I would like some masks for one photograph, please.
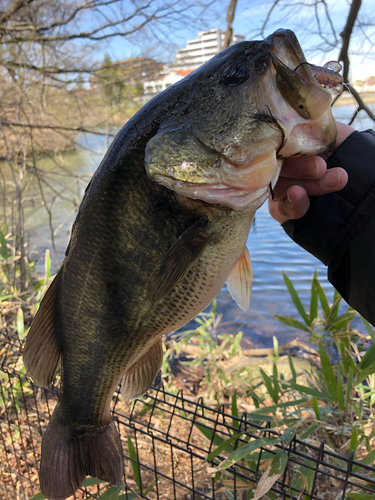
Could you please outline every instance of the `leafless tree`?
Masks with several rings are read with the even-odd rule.
[[[235,12],[237,4],[237,0],[231,0],[229,5],[228,5],[226,13],[227,23],[227,28],[223,45],[223,49],[224,49],[230,46],[231,41],[233,34],[233,21],[235,16]]]
[[[142,41],[156,39],[163,44],[171,31],[179,29],[189,21],[189,12],[195,21],[205,11],[211,0],[194,3],[194,8],[187,11],[188,4],[181,0],[2,0],[0,8],[0,159],[0,194],[1,198],[0,231],[7,225],[8,243],[13,249],[12,260],[20,269],[22,290],[27,288],[25,231],[24,227],[25,211],[32,205],[46,211],[51,232],[51,243],[58,263],[58,254],[55,242],[56,232],[64,226],[62,221],[54,222],[53,208],[59,199],[71,207],[67,211],[67,220],[77,208],[80,189],[88,180],[81,175],[72,175],[60,152],[77,149],[82,133],[98,134],[109,133],[126,121],[126,113],[133,113],[135,108],[127,111],[126,106],[113,106],[105,96],[97,76],[103,61],[103,49],[114,39],[125,40],[137,46]],[[49,156],[49,167],[45,167],[45,156]],[[34,190],[38,186],[39,196]]]
[[[104,49],[113,39],[130,41],[134,46],[145,40],[150,44],[156,40],[158,44],[169,43],[168,34],[181,28],[194,19],[195,25],[206,28],[204,15],[212,21],[212,12],[207,9],[215,4],[215,0],[197,0],[193,3],[183,0],[2,0],[0,7],[0,156],[3,160],[0,164],[0,232],[7,223],[8,242],[13,248],[13,258],[20,268],[22,288],[27,286],[25,262],[26,246],[24,226],[25,210],[41,208],[47,213],[51,234],[51,243],[58,263],[58,254],[54,239],[64,225],[64,220],[55,221],[53,208],[62,198],[67,207],[65,220],[70,221],[77,207],[81,190],[88,180],[81,175],[72,174],[61,152],[77,149],[83,133],[101,135],[106,131],[108,136],[126,120],[127,114],[133,113],[136,107],[131,93],[125,93],[128,101],[120,105],[111,98],[111,92],[105,92],[102,75]],[[265,35],[277,12],[281,9],[285,26],[299,14],[302,9],[313,14],[316,21],[313,27],[310,15],[305,25],[301,20],[302,34],[307,33],[320,37],[319,50],[327,52],[336,48],[344,65],[344,76],[349,75],[349,65],[355,37],[359,36],[371,49],[374,38],[371,30],[375,24],[372,12],[362,12],[361,0],[353,0],[349,7],[346,23],[338,28],[326,0],[274,0],[257,34]],[[227,10],[227,44],[230,41],[237,0],[230,0]],[[112,79],[106,84],[123,91],[122,74],[112,70]],[[374,119],[371,112],[352,86],[347,85],[362,108]],[[48,168],[43,163],[47,154],[50,161]]]

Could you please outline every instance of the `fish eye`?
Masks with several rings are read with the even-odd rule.
[[[222,80],[225,85],[230,86],[236,86],[241,84],[248,79],[249,75],[248,74],[247,67],[243,61],[236,61],[225,68],[222,75]]]

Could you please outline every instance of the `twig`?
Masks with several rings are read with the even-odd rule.
[[[279,0],[275,0],[268,12],[265,21],[264,21],[262,26],[261,31],[262,36],[264,36],[264,32],[269,21],[273,11],[278,4],[279,2]]]
[[[375,116],[373,112],[371,110],[364,102],[359,94],[354,87],[349,84],[345,84],[345,85],[349,90],[352,96],[354,97],[358,104],[358,107],[352,117],[349,123],[349,125],[351,125],[358,114],[361,110],[364,110],[373,121],[375,122]]]
[[[343,40],[343,41],[339,56],[339,61],[342,61],[344,64],[344,69],[343,74],[344,82],[348,82],[349,68],[350,62],[348,53],[350,41],[352,33],[361,5],[361,0],[353,0],[351,5],[346,24],[343,30],[340,34]]]
[[[279,353],[284,353],[293,348],[298,347],[314,355],[318,355],[316,350],[310,346],[302,342],[295,338],[294,340],[278,348]],[[244,356],[262,357],[270,355],[275,355],[275,351],[274,348],[261,348],[257,349],[252,349],[242,350],[241,353]],[[200,347],[188,344],[186,345],[181,345],[180,347],[181,351],[193,355],[197,355],[202,352]]]
[[[290,349],[296,347],[303,349],[311,354],[318,355],[317,351],[308,345],[302,342],[295,338],[294,340],[278,348],[279,353],[283,353],[288,351]],[[259,349],[254,349],[242,350],[242,354],[246,356],[260,356],[275,355],[275,351],[274,348],[261,348]]]
[[[54,129],[70,131],[81,132],[104,136],[106,134],[103,132],[97,131],[89,129],[82,127],[70,127],[54,125],[44,125],[23,123],[6,120],[2,120],[2,126],[11,126],[25,128],[49,129]],[[108,133],[108,135],[113,137],[117,134]]]
[[[237,0],[231,0],[230,3],[227,8],[227,28],[223,45],[223,50],[229,47],[233,34],[233,21],[234,19],[237,2]]]

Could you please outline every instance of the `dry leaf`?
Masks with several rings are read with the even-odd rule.
[[[288,458],[287,454],[280,450],[274,457],[259,481],[257,487],[255,491],[253,500],[259,500],[267,493],[268,493],[274,484],[283,473],[285,469],[288,462]]]

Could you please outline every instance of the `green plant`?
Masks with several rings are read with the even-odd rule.
[[[204,383],[208,386],[207,394],[209,398],[213,398],[219,402],[223,394],[227,397],[226,391],[229,384],[233,384],[241,375],[237,373],[235,377],[228,378],[226,371],[222,365],[223,361],[238,356],[241,351],[241,342],[243,335],[242,331],[239,331],[235,334],[217,334],[217,328],[220,322],[222,315],[217,313],[216,306],[216,301],[213,301],[210,313],[201,313],[195,320],[199,326],[195,329],[185,331],[178,340],[169,342],[165,352],[162,372],[164,378],[168,378],[173,385],[173,380],[169,377],[170,373],[170,368],[168,362],[168,356],[173,350],[178,354],[182,351],[186,350],[189,346],[196,351],[199,355],[193,355],[191,361],[183,361],[184,366],[199,366],[204,365],[205,370],[204,377]]]
[[[239,431],[228,429],[231,436],[226,440],[213,430],[199,423],[195,423],[196,427],[201,431],[204,436],[212,442],[217,447],[206,458],[205,463],[211,462],[211,466],[206,467],[206,471],[214,475],[214,479],[215,483],[225,478],[227,474],[227,469],[233,467],[242,462],[254,471],[257,467],[256,464],[260,458],[261,452],[262,462],[267,464],[267,468],[258,484],[256,486],[250,481],[243,479],[236,484],[237,490],[246,490],[255,500],[267,495],[270,500],[274,500],[275,496],[270,489],[284,471],[288,462],[288,455],[282,450],[274,452],[267,451],[263,448],[273,446],[280,443],[280,438],[276,435],[272,437],[260,436],[253,440],[248,434],[239,430],[237,399],[237,394],[234,393],[231,404],[232,416],[232,426]],[[234,498],[231,488],[231,481],[227,478],[225,482],[225,492],[228,498]],[[227,458],[220,462],[217,457],[224,453],[228,454]],[[266,429],[262,432],[267,432]]]
[[[227,468],[245,460],[254,471],[259,457],[259,447],[271,445],[270,451],[261,453],[263,465],[266,469],[256,489],[252,489],[252,484],[243,486],[255,500],[266,494],[273,499],[270,489],[287,465],[287,459],[283,449],[295,436],[302,440],[325,439],[329,447],[337,452],[349,454],[352,450],[355,458],[365,464],[371,464],[375,459],[375,453],[372,449],[375,438],[375,424],[372,405],[375,401],[375,344],[368,345],[375,337],[372,327],[362,318],[368,338],[350,325],[358,313],[350,307],[339,315],[340,296],[336,291],[331,306],[315,272],[312,282],[309,311],[305,310],[301,300],[290,279],[284,274],[285,282],[300,319],[276,316],[282,323],[306,332],[318,346],[316,363],[320,367],[297,371],[292,357],[288,355],[290,376],[286,378],[277,368],[280,359],[278,342],[274,338],[274,352],[271,370],[267,372],[260,368],[260,381],[247,391],[257,409],[246,414],[247,421],[266,422],[275,433],[273,438],[260,437],[250,442],[245,433],[234,433],[226,441],[199,423],[195,425],[216,447],[206,460],[211,462],[209,469],[217,481]],[[218,355],[223,356],[223,350],[213,344],[213,338],[207,338],[208,325],[201,324],[198,330],[189,333],[190,337],[198,336],[202,354],[190,363],[218,363]],[[303,463],[289,466],[290,485],[310,494],[315,474],[307,458]],[[236,391],[232,397],[232,416],[238,416]],[[222,402],[223,396],[216,384],[216,398]],[[224,347],[230,352],[234,341],[233,337]],[[229,386],[234,381],[226,374],[226,382]],[[238,421],[233,419],[233,427],[238,429]],[[240,375],[244,379],[247,374],[245,369]],[[224,460],[219,461],[218,456],[227,455]],[[210,367],[210,380],[214,368]],[[351,498],[361,498],[353,493]],[[228,490],[228,498],[234,495]]]
[[[271,489],[288,465],[287,476],[290,487],[304,492],[300,498],[309,498],[314,478],[314,462],[310,460],[288,462],[288,457],[294,457],[293,452],[285,450],[296,436],[301,440],[325,440],[329,449],[348,455],[352,451],[356,460],[364,464],[371,464],[375,459],[373,444],[375,440],[375,424],[372,407],[375,400],[375,344],[369,345],[375,338],[372,327],[362,319],[367,335],[358,332],[351,324],[357,313],[350,308],[339,315],[341,296],[336,292],[330,305],[315,273],[312,284],[309,311],[305,310],[292,282],[285,276],[285,282],[300,319],[278,316],[281,322],[307,332],[318,346],[315,363],[319,367],[301,368],[289,353],[287,360],[288,374],[279,368],[282,359],[277,339],[273,341],[273,354],[269,360],[269,369],[257,369],[257,376],[244,364],[236,373],[226,369],[225,362],[246,358],[241,345],[242,333],[218,335],[217,329],[220,319],[215,302],[211,313],[199,315],[197,328],[184,333],[178,343],[170,341],[165,349],[163,363],[163,375],[172,388],[168,356],[173,352],[187,351],[192,357],[185,365],[207,367],[202,382],[209,396],[213,395],[219,403],[230,400],[232,426],[224,436],[199,422],[193,422],[197,429],[213,446],[212,452],[205,459],[205,469],[214,476],[214,483],[222,481],[220,490],[230,499],[234,499],[233,479],[229,470],[243,464],[256,471],[260,463],[262,473],[257,484],[244,479],[236,483],[236,489],[246,491],[248,498],[255,500],[266,497],[272,500],[276,498]],[[251,437],[240,426],[240,407],[244,402],[248,405],[250,399],[255,409],[246,413],[246,421],[268,424],[268,429],[258,431],[258,438]],[[137,498],[144,490],[137,452],[129,436],[128,447],[137,490],[128,494],[128,498]],[[100,498],[125,499],[125,495],[110,487]],[[139,415],[143,415],[153,408],[146,401]],[[367,498],[362,494],[351,491],[347,498]],[[240,380],[241,384],[238,393],[236,385]],[[353,471],[359,470],[361,466],[354,466]],[[152,491],[152,483],[145,491]],[[335,459],[339,466],[346,465]]]
[[[310,397],[318,425],[314,430],[315,434],[319,429],[333,448],[337,447],[336,440],[342,445],[347,443],[346,449],[355,453],[359,446],[365,446],[369,452],[371,439],[375,437],[374,428],[375,424],[372,405],[375,401],[375,344],[371,345],[365,353],[363,346],[364,336],[351,326],[351,322],[359,314],[350,307],[343,313],[339,315],[339,306],[342,299],[336,290],[332,305],[330,305],[315,272],[311,288],[310,312],[305,311],[297,293],[289,279],[284,274],[284,279],[295,306],[303,321],[298,321],[282,316],[276,316],[283,323],[309,332],[313,341],[319,342],[319,362],[321,369],[313,371],[308,378],[309,386],[298,385],[295,381],[283,382],[283,390],[293,390]],[[362,318],[365,328],[372,342],[375,337],[370,325]],[[318,298],[322,309],[322,317],[318,316]],[[331,362],[334,354],[337,361]]]

